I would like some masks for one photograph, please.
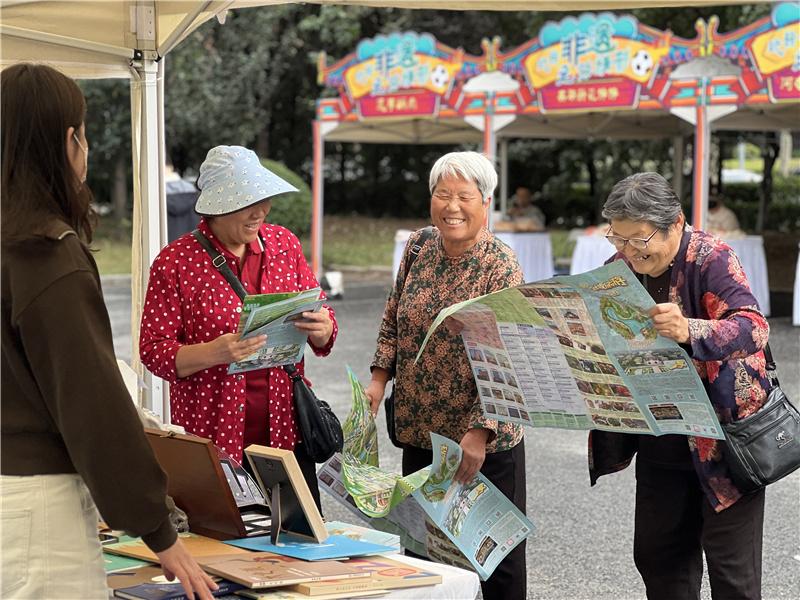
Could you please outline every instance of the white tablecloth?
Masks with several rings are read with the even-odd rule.
[[[768,317],[770,313],[770,304],[768,274],[762,236],[748,236],[741,239],[725,240],[739,258],[753,293],[763,314]]]
[[[508,245],[515,253],[523,273],[524,282],[532,282],[553,277],[554,273],[551,239],[549,233],[545,232],[532,233],[514,232],[495,232],[496,237]]]
[[[577,238],[575,247],[572,255],[570,267],[570,275],[583,273],[602,266],[606,260],[612,256],[616,251],[613,245],[606,240],[604,236],[588,235],[582,235]]]
[[[800,254],[799,252],[797,262],[793,296],[793,316],[792,321],[794,326],[800,326]],[[800,249],[800,243],[799,245],[799,251]]]
[[[526,233],[496,232],[496,236],[514,250],[523,272],[524,282],[530,282],[549,278],[554,275],[551,242],[549,234],[545,232],[541,233]],[[393,257],[393,278],[396,277],[399,266],[408,238],[412,232],[407,230],[397,230],[395,237],[395,243]]]
[[[763,245],[763,238],[759,236],[748,236],[741,239],[725,240],[740,259],[754,295],[764,315],[768,316],[770,312],[769,286],[766,262]],[[572,259],[570,270],[570,274],[582,273],[601,266],[615,251],[614,247],[602,236],[581,236],[577,240]]]
[[[442,583],[437,585],[417,588],[410,588],[393,590],[389,593],[379,597],[395,600],[471,600],[477,597],[480,584],[478,575],[474,572],[450,566],[423,560],[399,554],[388,555],[391,559],[438,573],[442,576]]]

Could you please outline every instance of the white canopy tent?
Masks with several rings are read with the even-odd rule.
[[[165,394],[160,380],[144,372],[138,360],[138,329],[149,266],[158,252],[167,243],[164,161],[163,57],[201,24],[215,17],[223,21],[226,10],[289,3],[283,0],[63,0],[0,0],[0,67],[26,60],[46,62],[76,78],[130,78],[131,86],[134,209],[133,214],[132,304],[133,368],[145,377],[149,390],[144,401],[146,406],[166,416]],[[350,0],[343,2],[312,0],[315,4],[337,4],[425,9],[468,10],[537,10],[541,11],[630,9],[640,7],[709,6],[752,3],[745,0],[577,0],[569,2],[546,0],[452,0],[396,0],[392,1]],[[463,142],[459,132],[442,131],[442,141],[446,142],[453,133]]]

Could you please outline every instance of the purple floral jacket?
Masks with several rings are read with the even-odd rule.
[[[768,340],[769,327],[751,291],[739,260],[728,245],[714,236],[686,227],[672,270],[669,299],[680,307],[689,321],[689,343],[683,346],[691,357],[721,423],[737,421],[757,411],[766,400],[770,387],[763,350]],[[735,503],[742,495],[730,479],[720,441],[702,437],[687,437],[696,472],[707,498],[718,513]],[[624,469],[630,463],[639,443],[633,435],[596,431],[591,431],[589,437],[589,464],[591,485],[595,484],[599,476]],[[626,258],[619,252],[610,261]]]

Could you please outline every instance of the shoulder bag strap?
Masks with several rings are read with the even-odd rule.
[[[428,226],[423,228],[419,237],[409,249],[409,256],[407,261],[405,270],[402,277],[402,286],[398,291],[398,301],[400,296],[402,296],[407,278],[411,268],[425,243],[433,237],[433,226]],[[394,376],[396,368],[396,363],[392,365],[391,374]]]
[[[212,263],[231,286],[237,295],[243,300],[247,294],[241,282],[233,272],[228,264],[226,259],[220,252],[216,250],[208,239],[199,229],[195,229],[192,233],[195,238],[212,258]]]
[[[402,281],[403,285],[399,292],[402,295],[408,275],[413,264],[427,240],[433,238],[433,226],[429,226],[424,228],[423,228],[419,237],[414,244],[412,244],[409,250],[409,256],[403,276]]]
[[[779,383],[777,375],[777,367],[771,352],[770,346],[768,342],[764,349],[764,353],[766,364],[766,368],[767,374],[771,382],[774,387],[779,387]]]

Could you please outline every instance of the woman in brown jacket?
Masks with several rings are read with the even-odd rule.
[[[166,479],[153,454],[115,362],[109,318],[103,300],[97,268],[88,247],[92,233],[91,194],[85,185],[89,149],[84,130],[85,99],[74,81],[45,65],[19,64],[3,70],[0,79],[2,134],[2,403],[1,470],[2,598],[108,598],[98,527],[98,508],[108,525],[140,536],[157,555],[167,578],[179,578],[188,596],[211,600],[214,584],[183,547],[170,521],[166,500]]]

